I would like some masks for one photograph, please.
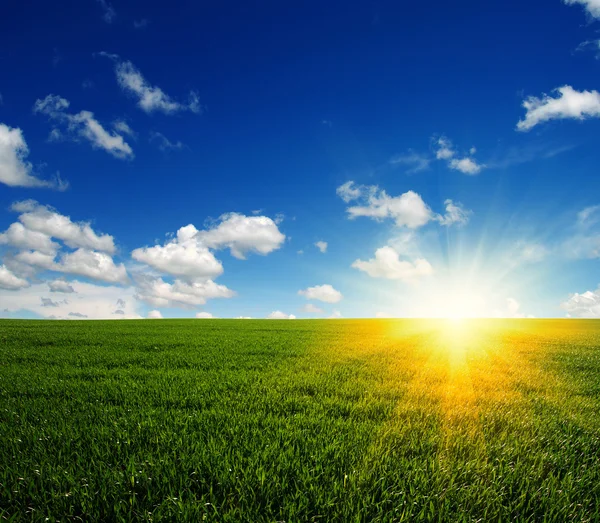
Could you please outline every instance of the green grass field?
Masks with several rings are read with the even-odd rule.
[[[0,519],[11,521],[244,521],[248,522],[469,521],[600,521],[600,322],[532,320],[463,321],[369,320],[344,321],[147,320],[103,322],[0,321]]]

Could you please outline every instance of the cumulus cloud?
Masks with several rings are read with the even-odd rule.
[[[337,303],[343,299],[343,294],[328,284],[323,285],[319,285],[298,291],[298,295],[304,296],[308,300],[316,300],[328,303]]]
[[[587,291],[582,294],[576,293],[570,295],[568,300],[562,303],[561,304],[561,308],[566,311],[567,316],[577,318],[588,318],[586,319],[600,318],[600,288],[595,291]]]
[[[38,251],[45,254],[54,256],[60,247],[60,245],[52,240],[47,234],[26,228],[22,223],[15,222],[4,232],[0,234],[0,243],[21,249]]]
[[[484,166],[477,163],[474,159],[467,157],[459,159],[452,159],[449,164],[450,168],[457,170],[465,174],[474,175],[480,173]]]
[[[80,248],[73,252],[63,254],[59,263],[54,264],[51,268],[56,271],[79,275],[110,283],[127,283],[128,279],[127,272],[123,264],[115,264],[111,256],[103,253]]]
[[[53,253],[52,246],[43,239],[43,235],[61,240],[71,248],[83,248],[97,250],[114,254],[115,248],[113,237],[107,234],[97,234],[87,222],[74,222],[67,216],[61,214],[51,207],[39,204],[33,200],[19,201],[11,206],[11,210],[22,213],[18,219],[27,231],[40,233],[40,236],[29,234],[26,242],[23,230],[18,227],[11,237],[10,228],[5,232],[7,239],[14,238],[17,231],[23,233],[23,243],[32,243],[27,248],[47,253]]]
[[[212,279],[223,273],[222,265],[213,254],[197,237],[198,230],[191,224],[179,229],[176,237],[163,246],[146,247],[135,249],[132,253],[132,259],[144,263],[164,273],[193,280]]]
[[[324,314],[325,312],[324,310],[314,305],[314,304],[309,303],[300,308],[301,312],[311,314]]]
[[[222,216],[219,223],[207,230],[199,230],[191,224],[179,229],[175,237],[162,246],[147,247],[136,249],[132,252],[132,258],[176,279],[173,283],[166,282],[160,278],[149,278],[146,274],[135,278],[138,285],[137,296],[142,300],[156,307],[172,306],[187,307],[205,304],[208,299],[233,297],[236,293],[223,285],[217,284],[212,280],[223,273],[222,263],[216,259],[211,249],[229,248],[233,256],[243,260],[248,251],[265,255],[280,247],[285,238],[279,231],[275,222],[269,218],[262,216],[248,217],[234,212]]]
[[[194,316],[198,319],[213,319],[214,317],[211,313],[207,312],[199,312]]]
[[[187,102],[183,103],[175,100],[157,86],[153,86],[149,83],[138,69],[129,61],[121,61],[118,56],[107,53],[100,53],[101,55],[112,59],[115,63],[115,72],[118,83],[123,90],[137,99],[137,104],[140,109],[147,113],[160,112],[167,114],[172,114],[184,111],[190,111],[194,113],[200,113],[202,109],[200,105],[197,93],[194,91],[190,91]]]
[[[61,293],[74,293],[76,292],[70,283],[63,279],[55,279],[57,280],[47,282],[50,292]]]
[[[334,310],[332,314],[327,318],[330,319],[339,319],[344,318],[339,310]]]
[[[247,216],[236,213],[229,213],[221,216],[217,225],[207,230],[197,232],[196,237],[206,246],[213,249],[229,248],[232,255],[239,259],[245,259],[245,255],[250,252],[266,255],[280,248],[285,240],[286,236],[280,232],[275,221],[265,216]]]
[[[326,252],[328,247],[328,243],[324,241],[318,241],[314,244],[321,253],[325,253]]]
[[[190,308],[196,306],[205,305],[207,300],[219,298],[230,298],[235,296],[235,292],[222,285],[218,284],[211,280],[192,282],[188,282],[176,279],[172,284],[164,281],[162,278],[154,278],[146,276],[138,276],[137,281],[136,298],[149,304],[156,307],[185,307]]]
[[[85,319],[89,318],[88,317],[87,315],[79,312],[69,312],[67,316],[70,318]]]
[[[577,5],[575,4],[581,5],[585,8],[586,12],[591,16],[595,18],[600,19],[600,0],[564,0],[565,4],[570,5]]]
[[[418,258],[413,262],[405,260],[400,260],[398,252],[389,246],[385,246],[376,250],[374,258],[367,261],[357,260],[352,264],[352,267],[364,272],[374,278],[381,278],[393,280],[400,280],[406,282],[414,282],[423,277],[433,274],[433,269],[430,263],[426,259]]]
[[[133,151],[122,135],[115,131],[111,132],[107,131],[94,116],[92,112],[84,110],[74,114],[66,112],[70,105],[69,101],[57,95],[50,94],[43,99],[38,99],[33,106],[34,113],[40,113],[48,116],[51,121],[63,126],[63,130],[56,128],[52,130],[50,137],[52,142],[66,137],[76,140],[83,138],[90,142],[93,148],[104,150],[113,156],[120,159],[130,159],[134,157]]]
[[[413,191],[409,191],[397,197],[392,197],[376,186],[356,186],[353,182],[349,182],[338,188],[338,195],[348,203],[352,201],[358,201],[363,204],[347,207],[347,212],[351,219],[358,217],[367,217],[377,220],[382,220],[388,218],[393,219],[398,227],[418,228],[426,224],[433,219],[433,213],[423,200],[420,195]]]
[[[362,216],[371,218],[378,221],[388,218],[394,220],[397,227],[405,227],[411,229],[416,229],[425,225],[431,221],[436,221],[445,226],[466,224],[472,212],[464,209],[461,204],[455,203],[449,199],[445,201],[446,215],[435,214],[431,209],[415,191],[409,191],[397,197],[389,196],[385,191],[376,186],[360,186],[351,181],[339,187],[336,193],[347,203],[358,201],[363,205],[355,205],[347,208],[350,219]]]
[[[4,232],[0,234],[0,244],[6,244],[20,250],[16,254],[10,253],[8,259],[13,270],[31,275],[40,269],[79,275],[110,283],[126,283],[128,279],[124,264],[115,264],[111,255],[116,251],[112,235],[95,233],[88,222],[74,222],[51,207],[40,204],[32,199],[13,203],[11,210],[21,213],[18,222],[14,223]],[[75,250],[71,252],[60,251],[63,246],[52,239],[62,241],[67,246]],[[57,289],[60,284],[56,283]]]
[[[54,180],[43,180],[37,177],[33,173],[33,165],[26,159],[29,154],[29,150],[20,128],[12,128],[0,122],[0,183],[14,187],[43,187],[64,190],[68,187],[68,183],[61,180],[58,174]]]
[[[4,265],[0,265],[0,288],[7,290],[16,290],[24,288],[29,286],[28,281],[24,279],[17,276],[12,272]]]
[[[289,319],[291,320],[296,319],[295,315],[291,314],[286,314],[280,311],[272,311],[267,317],[267,319]]]
[[[522,105],[526,110],[526,114],[524,119],[518,122],[517,129],[521,131],[528,131],[537,125],[555,119],[571,119],[584,120],[588,118],[600,117],[600,93],[597,91],[577,91],[568,85],[563,86],[553,91],[557,94],[555,97],[545,94],[541,97],[536,97],[532,96],[527,98]]]
[[[157,310],[152,310],[148,312],[147,318],[150,319],[162,319],[163,317],[161,312]]]

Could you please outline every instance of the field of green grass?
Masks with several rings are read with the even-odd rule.
[[[404,320],[275,321],[227,320],[147,320],[139,321],[0,321],[0,521],[194,521],[294,522],[425,521],[456,522],[521,521],[600,521],[600,322],[567,320],[476,320],[459,322]]]

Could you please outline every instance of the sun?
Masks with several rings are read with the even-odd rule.
[[[468,285],[463,282],[449,282],[444,285],[438,286],[423,293],[421,298],[415,307],[416,315],[422,317],[446,319],[456,322],[470,318],[480,318],[489,316],[487,293],[484,286]]]

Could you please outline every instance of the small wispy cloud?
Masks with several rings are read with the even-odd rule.
[[[159,132],[152,132],[150,135],[150,141],[156,144],[161,151],[165,151],[180,150],[186,146],[180,141],[173,142],[166,137],[165,135]]]
[[[395,166],[405,166],[409,168],[405,171],[409,174],[413,174],[424,171],[429,169],[432,160],[428,155],[420,154],[410,149],[406,154],[394,156],[389,162],[390,165]]]
[[[328,243],[324,241],[318,241],[314,244],[321,253],[326,253],[328,247]]]
[[[115,132],[107,131],[94,116],[92,112],[84,110],[74,114],[66,112],[70,105],[69,101],[57,95],[50,94],[43,99],[38,99],[35,103],[33,109],[34,113],[44,114],[52,121],[62,126],[62,130],[56,128],[52,130],[49,139],[51,141],[58,141],[67,137],[74,139],[84,138],[91,143],[92,147],[102,149],[118,159],[130,159],[134,157],[133,151],[122,135]]]
[[[463,173],[469,175],[477,175],[487,166],[478,162],[472,157],[476,152],[476,148],[472,146],[469,150],[468,155],[464,156],[458,154],[454,147],[452,142],[445,136],[441,136],[433,139],[433,143],[436,159],[446,161],[449,168]]]
[[[111,24],[115,20],[116,16],[116,12],[110,3],[106,0],[96,0],[101,7],[103,11],[103,19],[106,23]]]
[[[141,29],[146,28],[149,24],[149,20],[145,18],[142,19],[133,21],[133,25],[135,29]]]
[[[155,112],[161,112],[165,114],[174,114],[179,112],[188,111],[198,114],[202,112],[202,106],[200,105],[198,95],[196,91],[190,91],[187,102],[177,101],[163,91],[160,87],[151,85],[142,74],[140,70],[130,61],[122,61],[118,55],[105,52],[101,52],[97,55],[108,58],[115,63],[115,72],[118,83],[123,90],[136,98],[138,107],[148,114]]]

